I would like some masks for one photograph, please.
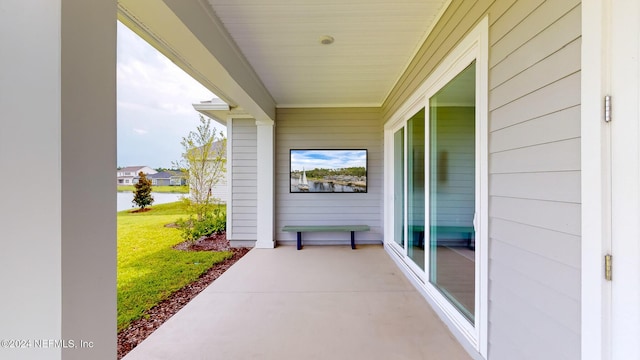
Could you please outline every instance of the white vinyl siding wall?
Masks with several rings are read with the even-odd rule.
[[[547,1],[530,12],[514,6],[494,25],[491,38],[490,77],[490,176],[491,192],[490,313],[490,355],[495,358],[539,358],[580,359],[580,228],[580,72],[581,10],[579,1]]]
[[[257,128],[254,119],[232,119],[231,143],[232,151],[231,173],[232,179],[232,190],[231,194],[232,198],[232,236],[231,240],[244,240],[255,241],[257,237],[257,154],[256,146],[257,142]]]
[[[218,201],[222,203],[227,203],[227,183],[226,179],[227,175],[225,173],[225,175],[212,189],[212,196]]]
[[[385,102],[382,115],[384,121],[388,121],[428,77],[450,51],[485,15],[489,16],[490,67],[489,72],[489,250],[489,304],[488,359],[580,359],[580,258],[581,254],[580,219],[580,87],[581,9],[579,0],[483,1],[453,0],[451,4]]]
[[[281,232],[282,227],[286,225],[323,225],[363,224],[371,226],[371,232],[356,232],[356,243],[382,243],[383,234],[382,222],[383,160],[383,130],[380,120],[379,109],[369,108],[309,108],[305,109],[278,109],[276,131],[276,239],[278,243],[293,244],[296,239],[296,233]],[[289,149],[368,149],[367,178],[367,193],[290,193],[290,174]],[[303,241],[307,244],[349,244],[350,233],[303,233]]]

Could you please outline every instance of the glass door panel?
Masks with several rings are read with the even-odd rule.
[[[404,172],[405,168],[404,161],[404,127],[394,133],[394,177],[393,181],[394,187],[394,241],[404,249],[404,238],[405,234],[404,229],[405,224],[404,217],[405,200],[404,185],[405,177]]]
[[[430,111],[429,128],[429,156],[430,161],[429,172],[430,259],[429,281],[472,323],[474,322],[475,306],[475,235],[474,220],[476,205],[476,156],[475,145],[476,131],[475,108],[475,64],[474,62],[446,85],[429,100]]]
[[[425,149],[425,110],[424,108],[407,121],[407,223],[408,229],[407,250],[407,254],[420,269],[424,270],[425,258]]]

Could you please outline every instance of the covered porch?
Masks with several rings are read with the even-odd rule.
[[[205,359],[209,358],[236,359],[470,359],[470,357],[435,313],[393,262],[381,245],[360,245],[356,251],[346,246],[307,246],[300,252],[292,246],[280,246],[273,250],[254,249],[126,356],[125,360],[146,359]]]
[[[1,359],[114,359],[116,352],[116,204],[113,170],[116,165],[116,19],[120,20],[221,99],[206,110],[228,128],[228,238],[240,246],[255,246],[251,254],[131,354],[129,358],[249,358],[312,356],[354,358],[353,353],[376,358],[455,358],[468,352],[483,359],[640,359],[640,221],[640,2],[585,0],[442,0],[438,1],[338,0],[322,2],[279,0],[14,0],[1,3],[3,60],[0,92],[3,126],[0,135],[0,157],[12,174],[22,174],[20,186],[28,191],[8,191],[3,200],[2,303],[0,339],[88,340],[92,348],[0,349]],[[291,191],[291,150],[361,149],[367,151],[367,193],[354,194],[297,194]],[[473,308],[452,292],[445,298],[439,270],[440,241],[427,228],[474,228],[475,271],[469,288],[474,294]],[[309,247],[300,252],[279,245],[293,244],[296,235],[280,231],[286,225],[364,224],[372,229],[357,239],[372,248]],[[474,127],[467,123],[464,140],[445,137],[462,133],[438,128],[438,117],[454,109],[474,116]],[[453,181],[467,184],[466,198],[431,206],[440,189],[458,188]],[[341,235],[304,238],[306,243],[343,240]],[[438,223],[438,215],[457,217],[466,224]],[[465,96],[439,96],[448,89],[466,89]],[[463,143],[455,152],[431,144]],[[456,162],[452,154],[466,155],[467,162]]]

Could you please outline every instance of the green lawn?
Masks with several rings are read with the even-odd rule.
[[[151,206],[152,210],[144,213],[129,213],[130,210],[117,212],[117,312],[118,331],[124,329],[133,321],[143,316],[144,312],[177,290],[195,280],[215,263],[220,262],[232,256],[232,252],[185,252],[172,249],[172,246],[182,241],[179,229],[164,227],[184,215],[185,210],[182,202]]]
[[[152,191],[160,193],[189,193],[189,189],[187,185],[183,186],[152,186]],[[117,185],[117,192],[133,192],[135,189],[133,185]]]

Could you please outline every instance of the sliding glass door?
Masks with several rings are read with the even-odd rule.
[[[404,157],[405,147],[404,135],[405,136],[404,126],[394,133],[393,139],[394,167],[394,177],[393,181],[394,187],[393,191],[394,191],[394,240],[400,247],[404,248],[405,230],[404,232],[405,222],[404,210],[405,206],[405,193],[404,189],[405,169]]]
[[[470,322],[474,323],[475,305],[475,258],[475,231],[474,220],[476,212],[476,150],[475,87],[475,64],[474,62],[429,99],[429,221],[430,227],[429,280]]]
[[[407,255],[419,269],[425,270],[425,109],[423,108],[410,118],[407,122],[407,227],[408,240],[407,247]]]
[[[475,221],[477,209],[478,157],[476,151],[477,136],[475,80],[475,61],[468,66],[424,101],[429,107],[419,107],[393,131],[393,230],[394,246],[407,258],[407,263],[417,275],[433,286],[472,325],[475,320],[476,294],[476,234]]]
[[[487,353],[488,275],[488,142],[488,20],[484,19],[433,71],[413,94],[409,96],[385,126],[385,242],[410,280],[441,310],[441,314],[485,357]]]

